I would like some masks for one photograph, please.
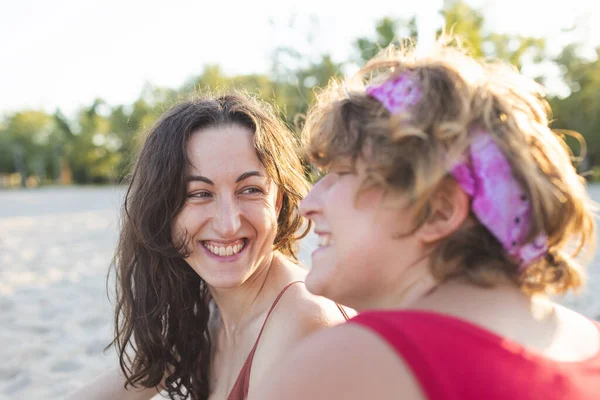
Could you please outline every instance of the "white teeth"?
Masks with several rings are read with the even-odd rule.
[[[324,236],[319,236],[319,247],[325,247],[333,243],[333,242],[330,235],[322,235]]]
[[[205,243],[205,247],[212,253],[219,256],[230,256],[239,253],[243,248],[245,243],[241,243],[233,246],[230,245],[225,247],[215,246],[208,244]]]

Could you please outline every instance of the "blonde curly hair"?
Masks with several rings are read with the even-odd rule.
[[[308,113],[303,131],[304,144],[314,164],[325,171],[336,158],[347,157],[355,161],[360,158],[367,163],[367,176],[362,189],[375,186],[408,196],[416,216],[415,230],[430,218],[429,199],[445,180],[452,179],[447,168],[447,159],[460,156],[469,147],[472,137],[469,133],[475,125],[489,132],[506,157],[516,178],[529,196],[532,208],[531,228],[527,239],[532,239],[541,233],[547,234],[549,250],[546,255],[522,271],[497,240],[481,223],[466,223],[458,230],[437,244],[430,265],[433,276],[439,281],[461,276],[478,285],[490,286],[507,276],[529,294],[543,293],[558,294],[581,287],[585,280],[580,266],[574,259],[585,247],[588,257],[593,253],[595,231],[593,217],[593,205],[587,193],[584,180],[577,172],[571,161],[571,155],[563,137],[549,128],[550,107],[544,98],[544,88],[533,80],[522,75],[513,67],[501,62],[477,60],[469,56],[453,38],[444,37],[426,54],[417,54],[413,46],[389,48],[371,60],[352,79],[334,80],[320,93]],[[367,85],[391,79],[408,70],[422,91],[422,97],[409,111],[393,114],[365,91]]]

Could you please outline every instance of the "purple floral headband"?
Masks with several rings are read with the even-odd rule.
[[[546,234],[541,234],[529,242],[525,242],[531,226],[532,211],[530,202],[522,187],[513,175],[509,162],[488,131],[476,129],[471,132],[473,140],[462,161],[450,168],[450,173],[463,190],[472,198],[471,208],[476,217],[496,238],[511,257],[518,261],[522,269],[526,267],[547,253],[548,248]],[[377,100],[393,114],[404,112],[421,100],[422,92],[411,72],[403,72],[398,76],[383,83],[367,87],[366,92]]]

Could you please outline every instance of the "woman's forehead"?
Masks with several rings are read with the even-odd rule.
[[[223,126],[207,128],[194,133],[189,140],[187,146],[187,156],[189,161],[188,172],[200,172],[204,174],[235,173],[241,173],[253,170],[265,173],[265,169],[257,154],[253,140],[253,133],[246,128],[236,125]]]

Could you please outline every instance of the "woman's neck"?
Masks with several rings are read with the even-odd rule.
[[[346,305],[360,311],[372,309],[404,309],[412,307],[412,305],[428,295],[438,285],[426,267],[421,268],[414,268],[386,279],[376,290],[372,290],[368,296],[363,296],[355,301]]]
[[[277,268],[279,264],[279,256],[273,253],[248,279],[239,286],[234,288],[218,288],[210,287],[210,293],[215,302],[218,309],[220,320],[220,324],[226,336],[231,336],[236,334],[240,329],[259,315],[263,313],[270,304],[271,299],[269,287],[277,274]]]
[[[536,328],[544,325],[555,326],[555,311],[554,304],[545,296],[537,296],[533,297],[526,294],[514,283],[507,280],[497,282],[493,287],[483,287],[475,285],[463,279],[455,279],[440,285],[429,295],[416,302],[411,308],[434,311],[468,320],[493,331],[521,342],[525,338],[529,336],[529,332],[537,332]]]

